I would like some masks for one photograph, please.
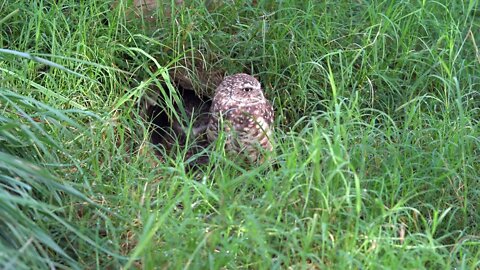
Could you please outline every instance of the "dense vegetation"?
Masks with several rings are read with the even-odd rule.
[[[480,52],[480,5],[477,0],[405,1],[384,0],[362,1],[161,1],[153,14],[136,16],[131,1],[12,1],[0,1],[0,138],[0,267],[8,269],[123,268],[263,269],[278,268],[329,269],[374,269],[395,268],[418,269],[480,269]],[[148,91],[168,78],[168,70],[186,62],[196,62],[188,71],[196,79],[198,62],[208,71],[247,72],[258,76],[276,109],[276,153],[271,162],[250,169],[239,166],[211,148],[209,164],[188,171],[182,159],[188,149],[179,149],[178,155],[157,157],[149,138],[149,122],[143,122],[141,101]]]

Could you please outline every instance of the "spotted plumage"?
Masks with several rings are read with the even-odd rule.
[[[274,118],[274,113],[273,108],[269,101],[265,98],[259,81],[251,76],[243,73],[226,77],[216,89],[210,110],[211,114],[207,128],[207,137],[210,142],[215,142],[220,134],[219,131],[223,130],[226,138],[225,145],[227,151],[231,153],[243,155],[247,157],[249,161],[260,161],[264,160],[263,153],[273,150],[272,139],[272,125]]]

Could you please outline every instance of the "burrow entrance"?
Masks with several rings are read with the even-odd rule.
[[[208,72],[205,74],[197,74],[194,76],[186,76],[184,72],[174,69],[170,73],[173,89],[164,82],[161,82],[162,89],[156,86],[151,87],[148,93],[142,100],[143,104],[142,109],[143,120],[150,124],[150,141],[154,146],[156,154],[162,161],[166,158],[178,158],[179,154],[186,167],[195,167],[195,166],[208,163],[209,157],[207,150],[209,144],[206,138],[205,132],[207,127],[211,103],[211,97],[216,87],[223,78],[224,72]],[[164,95],[171,97],[176,94],[178,97],[179,104],[174,103],[169,106]],[[176,92],[172,94],[172,90]],[[168,98],[172,100],[175,98]]]

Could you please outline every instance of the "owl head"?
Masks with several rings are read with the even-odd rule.
[[[252,76],[242,73],[237,74],[225,77],[224,79],[217,89],[217,94],[221,93],[220,94],[236,101],[245,102],[255,102],[264,100],[264,97],[260,82]]]

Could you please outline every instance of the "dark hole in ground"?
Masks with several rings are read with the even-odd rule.
[[[211,104],[211,100],[207,97],[197,95],[194,90],[185,88],[178,84],[174,84],[185,110],[185,114],[182,114],[179,107],[175,105],[175,109],[181,118],[181,121],[169,116],[165,110],[163,104],[158,104],[149,106],[146,111],[146,121],[153,124],[150,135],[150,142],[157,147],[156,153],[160,159],[165,159],[164,155],[173,156],[177,154],[186,152],[183,161],[188,169],[199,165],[208,163],[209,159],[206,150],[208,143],[205,133],[208,122],[208,115]],[[161,103],[158,99],[156,103]],[[168,89],[165,85],[164,89]]]

